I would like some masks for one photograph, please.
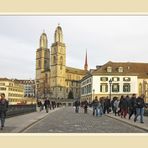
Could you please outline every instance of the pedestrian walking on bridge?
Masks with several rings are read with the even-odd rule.
[[[89,105],[87,100],[86,99],[83,103],[84,111],[84,113],[87,113],[88,105]]]
[[[129,121],[133,114],[136,116],[136,94],[133,94],[130,100],[129,101],[129,106],[128,104],[129,110],[128,109],[129,114]]]
[[[79,112],[80,102],[81,101],[77,100],[74,102],[75,110],[75,112],[78,113]]]
[[[45,102],[44,100],[44,104],[46,112],[47,114],[49,110],[50,103],[49,99],[46,98]]]
[[[143,119],[144,111],[145,106],[147,109],[146,103],[145,105],[144,99],[145,95],[142,95],[140,96],[136,99],[136,115],[134,119],[134,122],[136,122],[139,115],[140,117],[140,123],[144,123]]]
[[[5,94],[3,93],[1,94],[0,103],[0,114],[1,126],[1,130],[3,130],[5,122],[6,114],[6,113],[8,109],[8,102],[5,98]]]
[[[92,103],[93,109],[93,116],[96,116],[94,115],[98,116],[99,114],[98,110],[99,108],[99,102],[97,96],[96,96]]]

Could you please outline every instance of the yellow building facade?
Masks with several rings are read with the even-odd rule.
[[[10,105],[17,104],[18,104],[22,103],[24,95],[24,90],[23,85],[17,83],[12,80],[5,78],[0,78],[0,94],[3,93],[4,93],[6,98],[9,102]]]
[[[48,98],[61,100],[72,99],[80,98],[80,81],[85,74],[87,73],[87,68],[85,64],[85,70],[83,69],[79,69],[71,67],[66,66],[66,46],[63,40],[63,34],[61,26],[58,26],[55,31],[54,36],[54,42],[51,46],[51,49],[48,48],[48,42],[47,35],[43,32],[40,38],[40,47],[37,49],[36,54],[36,97],[39,98],[43,98],[48,97]]]

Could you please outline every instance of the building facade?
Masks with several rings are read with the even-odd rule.
[[[54,38],[54,43],[51,45],[51,49],[48,48],[48,42],[47,35],[43,32],[40,38],[40,47],[37,49],[36,54],[36,92],[37,98],[43,98],[47,97],[51,99],[56,99],[60,100],[73,99],[80,98],[80,81],[87,72],[87,68],[88,66],[86,61],[85,64],[85,69],[79,69],[71,67],[66,66],[66,46],[63,39],[63,34],[62,27],[58,26],[55,31]]]
[[[19,80],[15,79],[15,81],[17,81],[19,83],[23,85],[24,89],[24,97],[35,97],[35,81],[33,80]]]
[[[24,89],[23,85],[22,85],[18,83],[13,80],[12,80],[5,78],[0,78],[0,93],[5,93],[5,96],[7,100],[8,100],[10,105],[16,104],[20,104],[20,103],[24,102],[24,98],[23,100],[24,94]]]
[[[103,97],[109,96],[109,97],[113,98],[114,96],[121,97],[121,95],[127,95],[131,96],[134,93],[138,95],[145,94],[146,100],[144,101],[148,102],[148,72],[147,74],[148,68],[148,64],[146,63],[129,63],[131,62],[123,63],[118,63],[110,62],[109,60],[109,62],[101,66],[99,66],[95,69],[87,74],[81,81],[81,99],[84,100],[86,99],[93,100],[95,96],[98,96],[98,98]]]

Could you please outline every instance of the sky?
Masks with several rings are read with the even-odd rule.
[[[94,69],[98,65],[102,65],[109,61],[118,62],[141,62],[148,63],[148,16],[85,16],[57,16],[55,15],[51,16],[0,16],[0,77],[14,78],[21,79],[35,79],[35,61],[36,51],[39,46],[39,42],[40,36],[44,30],[47,35],[48,39],[48,47],[50,48],[52,43],[54,42],[54,33],[56,28],[59,23],[62,28],[64,41],[66,45],[66,65],[71,67],[80,68],[84,68],[85,55],[87,50],[88,61],[88,65],[89,69]]]

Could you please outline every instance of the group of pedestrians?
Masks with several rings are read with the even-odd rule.
[[[144,98],[145,96],[143,95],[136,97],[136,94],[133,94],[130,98],[127,94],[127,96],[123,96],[123,94],[120,98],[116,97],[112,97],[114,98],[111,100],[107,97],[102,97],[98,99],[96,95],[95,99],[91,102],[90,102],[87,100],[81,102],[78,100],[74,102],[75,110],[76,114],[77,113],[79,112],[79,108],[80,106],[83,107],[84,111],[84,113],[88,113],[87,112],[88,107],[92,107],[93,111],[93,116],[102,116],[102,115],[107,113],[108,114],[112,111],[115,115],[116,116],[121,116],[121,118],[126,118],[128,114],[128,117],[129,121],[134,114],[134,122],[136,122],[138,117],[140,116],[140,123],[144,123],[143,119],[144,113],[144,108],[147,108],[146,103],[145,105]]]
[[[81,102],[78,100],[77,100],[74,102],[75,110],[76,113],[79,113],[79,109],[81,106],[84,110],[84,113],[87,114],[88,112],[88,107],[91,107],[92,105],[93,109],[93,116],[96,116],[94,115],[99,116],[99,113],[102,117],[103,113],[103,109],[101,109],[101,105],[100,101],[98,101],[97,97],[91,102],[90,102],[87,100]]]
[[[43,100],[38,99],[40,100],[37,100],[38,111],[39,110],[40,111],[44,110],[44,107],[46,112],[47,114],[50,108],[51,111],[53,109],[54,111],[55,108],[60,106],[60,103],[56,103],[55,101],[51,101],[47,98]]]
[[[116,97],[114,97],[113,106],[113,112],[115,113],[115,117],[118,113],[118,116],[121,116],[121,118],[126,118],[128,114],[128,119],[130,120],[133,114],[134,116],[134,122],[136,122],[138,117],[140,116],[140,123],[144,123],[143,119],[144,113],[144,108],[147,108],[146,103],[145,105],[144,98],[145,96],[143,95],[136,97],[136,94],[133,94],[132,97],[129,97],[128,94],[125,98],[125,96],[121,96],[120,100]]]

